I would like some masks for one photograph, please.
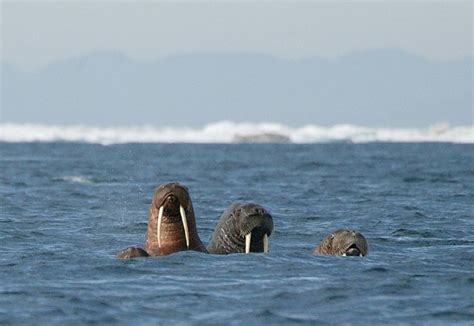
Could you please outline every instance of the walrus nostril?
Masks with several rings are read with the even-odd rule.
[[[181,202],[179,200],[176,196],[172,195],[170,195],[165,199],[165,203],[168,207],[170,206],[174,207]]]
[[[260,215],[264,215],[266,213],[264,209],[262,208],[258,208],[258,207],[254,209],[255,213],[255,214]]]

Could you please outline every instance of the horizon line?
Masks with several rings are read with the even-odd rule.
[[[227,57],[259,57],[293,63],[303,62],[309,60],[317,60],[334,61],[343,60],[353,56],[373,54],[396,54],[414,58],[428,63],[437,64],[445,64],[474,60],[474,53],[460,55],[452,58],[436,59],[403,49],[388,47],[386,48],[378,47],[349,51],[332,56],[315,54],[311,55],[299,56],[292,57],[286,56],[281,56],[269,53],[254,51],[206,51],[184,52],[163,55],[148,59],[139,58],[135,56],[128,54],[124,51],[112,49],[105,49],[86,52],[58,58],[45,64],[41,64],[34,68],[28,67],[23,64],[14,63],[5,58],[0,61],[0,66],[8,66],[23,73],[39,73],[55,65],[83,59],[88,57],[109,56],[115,56],[139,65],[152,65],[164,61],[177,58],[214,56]]]

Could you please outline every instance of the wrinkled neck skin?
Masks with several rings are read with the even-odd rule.
[[[250,252],[264,252],[264,241],[263,239],[265,232],[269,237],[273,228],[273,224],[271,224],[271,229],[260,227],[258,222],[253,223],[253,221],[247,222],[242,225],[242,219],[240,222],[235,210],[239,206],[235,204],[228,208],[224,213],[218,223],[207,247],[208,253],[218,254],[245,253],[245,235],[251,232]]]
[[[161,226],[160,234],[161,234],[159,246],[157,235],[159,207],[153,202],[150,208],[149,215],[147,234],[144,246],[145,251],[151,256],[159,256],[168,255],[175,252],[187,250],[192,250],[204,252],[207,252],[198,235],[196,228],[196,223],[191,203],[186,209],[187,221],[188,225],[190,242],[189,249],[187,246],[184,228],[179,213],[164,211]]]
[[[237,230],[237,225],[236,220],[228,216],[225,218],[221,218],[218,223],[210,241],[207,248],[209,253],[218,254],[241,253],[245,253],[245,239]]]

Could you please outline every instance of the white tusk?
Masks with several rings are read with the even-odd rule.
[[[158,219],[157,224],[157,235],[158,245],[160,249],[161,247],[161,242],[160,237],[161,239],[161,226],[163,214],[164,206],[161,206],[159,209]]]
[[[346,256],[346,253],[343,253],[342,256]]]
[[[247,255],[250,251],[251,236],[251,232],[249,233],[245,236],[245,252]]]
[[[184,229],[186,241],[187,248],[189,249],[189,232],[188,227],[186,214],[184,209],[180,204],[180,215],[181,213],[182,222]]]
[[[264,234],[263,241],[263,247],[264,253],[267,253],[269,249],[269,244],[268,235],[266,234]]]

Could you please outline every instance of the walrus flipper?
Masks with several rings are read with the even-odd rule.
[[[137,247],[130,247],[121,251],[117,254],[117,258],[122,259],[127,259],[139,257],[146,257],[150,256],[144,249]]]

